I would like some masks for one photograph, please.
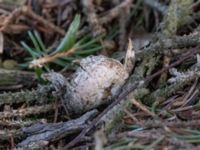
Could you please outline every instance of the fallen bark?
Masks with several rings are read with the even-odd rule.
[[[28,148],[33,149],[33,147],[37,147],[42,148],[41,146],[41,142],[45,143],[43,146],[47,146],[45,144],[47,144],[50,142],[56,141],[62,138],[75,133],[79,132],[84,128],[88,126],[88,121],[92,119],[97,113],[97,110],[93,110],[91,111],[90,111],[81,116],[80,118],[72,120],[66,122],[54,123],[40,124],[42,123],[35,124],[29,127],[22,129],[23,134],[28,135],[28,137],[20,143],[18,145],[19,148]]]

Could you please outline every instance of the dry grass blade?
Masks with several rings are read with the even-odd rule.
[[[41,58],[34,60],[31,62],[30,63],[29,68],[40,67],[42,67],[43,64],[54,61],[55,59],[68,56],[72,55],[77,49],[78,48],[73,47],[69,50],[64,52],[61,52],[51,56],[45,56]]]
[[[4,44],[4,39],[3,34],[4,33],[0,32],[0,54],[4,53],[3,52]]]
[[[130,101],[137,107],[149,115],[153,117],[157,116],[152,112],[147,109],[142,103],[138,102],[135,98],[131,98]]]
[[[132,44],[132,40],[130,38],[128,44],[128,45],[125,61],[124,63],[125,67],[126,68],[128,73],[132,73],[130,72],[132,71],[135,64],[135,52]]]

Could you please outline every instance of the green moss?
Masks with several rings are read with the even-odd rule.
[[[193,18],[191,18],[192,9],[190,9],[193,2],[192,0],[172,0],[168,10],[168,12],[165,19],[164,24],[164,29],[163,33],[168,36],[173,35],[175,34],[178,28],[186,23]]]
[[[16,61],[11,59],[8,59],[4,61],[2,65],[3,65],[3,68],[13,70],[11,69],[16,69],[17,63]]]

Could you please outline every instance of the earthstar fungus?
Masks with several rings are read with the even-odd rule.
[[[51,82],[56,91],[60,98],[63,102],[63,104],[69,113],[70,114],[80,114],[89,110],[97,107],[102,104],[106,104],[110,102],[113,96],[115,96],[123,85],[128,77],[134,66],[135,56],[132,46],[131,39],[129,42],[125,58],[124,64],[120,63],[120,61],[100,55],[98,56],[89,56],[85,58],[80,61],[80,65],[77,69],[75,73],[69,78],[65,78],[65,77],[58,73],[53,72],[51,73],[43,74],[43,78]]]

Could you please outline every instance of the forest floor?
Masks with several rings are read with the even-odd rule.
[[[71,149],[120,150],[139,149],[143,150],[160,149],[172,150],[195,149],[200,149],[200,44],[200,0],[194,0],[93,0],[0,0],[0,7],[0,135],[0,149]],[[62,77],[70,78],[75,71],[80,69],[78,63],[83,59],[93,55],[98,56],[103,55],[117,60],[125,66],[126,62],[125,53],[131,49],[134,53],[134,67],[125,83],[114,98],[106,104],[92,106],[78,114],[70,115],[63,102],[63,87],[68,88],[63,82]],[[59,78],[45,76],[55,71]],[[46,81],[44,77],[48,78],[52,83]],[[97,72],[90,72],[92,76]],[[90,85],[84,85],[86,89]],[[110,93],[109,89],[104,89]]]

